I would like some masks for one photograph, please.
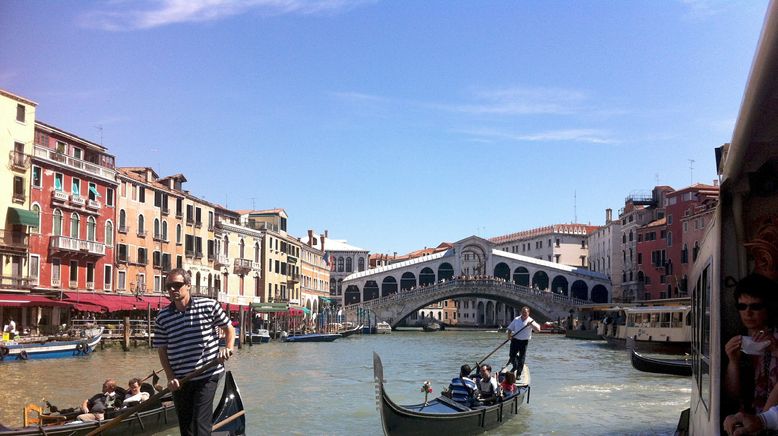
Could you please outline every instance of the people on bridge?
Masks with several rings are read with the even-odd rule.
[[[449,386],[449,391],[453,400],[467,406],[472,406],[477,402],[478,388],[475,382],[470,377],[472,370],[469,365],[466,364],[461,366],[459,377],[453,378]]]
[[[511,322],[507,328],[508,338],[511,339],[509,355],[509,362],[512,366],[510,371],[516,373],[517,378],[519,378],[523,370],[528,343],[532,336],[532,330],[540,331],[540,325],[533,320],[530,316],[530,311],[529,307],[525,306],[521,308],[521,315],[517,317]]]

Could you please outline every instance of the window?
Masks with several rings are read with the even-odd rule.
[[[32,205],[31,210],[33,212],[37,214],[39,224],[41,221],[41,209],[40,207],[37,203]],[[40,228],[31,226],[29,228],[29,232],[32,233],[38,233],[40,232]]]
[[[353,258],[350,257],[346,258],[346,272],[352,272],[352,259]]]
[[[198,226],[202,224],[201,216],[202,210],[201,208],[197,207],[195,210],[195,224],[198,225]]]
[[[73,157],[77,159],[82,160],[83,158],[83,151],[82,149],[77,147],[73,147]]]
[[[107,188],[106,193],[106,206],[111,207],[115,206],[114,205],[114,189],[112,188]]]
[[[673,223],[673,215],[667,215],[667,221],[668,225],[672,225]]]
[[[69,275],[70,287],[73,288],[77,287],[78,283],[78,261],[72,260],[70,262]]]
[[[53,216],[53,227],[52,231],[53,235],[58,236],[62,235],[62,222],[63,218],[62,213],[59,209],[55,209]]]
[[[161,276],[157,275],[155,275],[154,278],[154,292],[161,292]]]
[[[88,219],[87,226],[87,240],[90,241],[96,241],[96,221],[94,217],[90,216]]]
[[[38,285],[40,262],[40,257],[37,255],[32,255],[31,253],[29,260],[29,270],[28,275],[32,285]]]
[[[36,166],[32,166],[32,186],[35,188],[41,188],[42,186],[42,171],[41,167]]]
[[[213,229],[214,225],[214,213],[211,211],[209,211],[208,214],[208,230]]]
[[[127,262],[128,260],[128,248],[126,244],[117,244],[117,261],[120,262]]]
[[[154,206],[157,207],[161,208],[163,203],[162,198],[163,193],[160,191],[154,191]]]
[[[140,186],[138,189],[138,201],[141,203],[145,203],[145,187]]]
[[[112,223],[110,220],[106,221],[105,230],[105,235],[104,237],[105,245],[110,246],[114,245],[113,244],[113,225]]]
[[[177,244],[181,244],[181,234],[182,236],[181,226],[182,225],[178,224],[176,226],[176,242]]]
[[[144,265],[147,264],[147,251],[145,248],[139,247],[137,250],[137,263]]]
[[[168,239],[168,226],[166,221],[163,221],[162,224],[162,239],[163,241],[167,241]]]
[[[61,271],[60,266],[60,259],[52,259],[51,285],[52,287],[56,287],[60,286]]]
[[[77,178],[73,178],[72,180],[71,193],[75,196],[80,196],[80,180]]]
[[[142,214],[138,216],[138,227],[137,232],[139,236],[145,236],[145,220],[143,215]]]
[[[119,272],[118,270],[117,281],[117,290],[125,290],[126,288],[126,271],[120,270]]]
[[[79,237],[80,223],[80,218],[78,214],[74,212],[71,216],[71,218],[70,237],[73,238],[78,239]]]
[[[161,239],[161,236],[160,223],[159,219],[155,218],[154,220],[153,227],[153,235],[154,239]]]
[[[360,272],[364,271],[365,264],[364,263],[364,258],[360,257],[358,260],[358,271]]]
[[[18,201],[24,201],[25,197],[24,178],[20,176],[14,176],[13,193],[13,200]]]
[[[99,196],[99,194],[97,191],[96,184],[91,182],[90,182],[88,186],[88,196],[89,200],[96,201]]]
[[[16,119],[18,122],[25,123],[25,114],[26,116],[25,106],[21,104],[17,104]]]
[[[61,141],[56,141],[56,152],[61,154],[65,154],[67,150],[67,145],[65,142]]]
[[[185,251],[186,255],[190,257],[194,255],[194,239],[193,235],[185,235]]]
[[[112,286],[112,265],[110,265],[106,264],[105,266],[104,264],[104,280],[103,289],[106,290],[111,290]]]
[[[672,246],[672,232],[667,232],[667,244],[668,246]]]
[[[187,205],[186,208],[186,223],[191,225],[194,221],[194,209],[193,205]]]
[[[63,191],[64,182],[64,178],[63,174],[59,173],[55,173],[54,178],[54,186],[56,191]]]

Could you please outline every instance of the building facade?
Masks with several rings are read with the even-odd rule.
[[[518,254],[565,265],[587,267],[589,255],[587,241],[588,235],[597,230],[598,226],[593,226],[581,224],[557,224],[491,238],[490,241],[496,244],[498,249],[511,253]]]
[[[320,306],[322,299],[330,296],[330,267],[328,263],[329,258],[325,259],[325,249],[328,242],[324,234],[317,234],[312,230],[308,230],[308,236],[302,239],[301,264],[301,305],[309,310],[314,314],[319,312]]]
[[[622,260],[618,250],[619,243],[618,239],[621,234],[621,220],[612,220],[612,209],[606,209],[606,216],[605,225],[590,234],[588,243],[589,251],[589,269],[593,271],[604,273],[610,277],[613,288],[617,288],[621,279]],[[622,296],[613,294],[614,301],[619,301]]]
[[[240,306],[247,306],[252,303],[261,301],[263,288],[261,282],[262,270],[262,232],[247,227],[240,224],[240,214],[217,206],[216,211],[216,229],[215,238],[213,242],[215,254],[223,257],[220,263],[224,261],[227,266],[223,266],[221,270],[223,287],[218,296],[219,301]],[[212,255],[209,240],[209,258],[216,257]]]

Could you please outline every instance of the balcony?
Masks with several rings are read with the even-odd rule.
[[[188,257],[194,257],[194,250],[190,249],[186,249],[185,252],[185,256]]]
[[[245,275],[252,270],[252,261],[248,259],[237,258],[234,260],[233,273],[241,275]]]
[[[53,192],[52,190],[52,201],[55,202],[59,203],[63,203],[67,202],[69,197],[68,194],[63,191],[58,190],[54,190]]]
[[[23,232],[15,231],[8,229],[0,229],[0,249],[5,252],[22,253],[26,253],[28,249],[28,234]]]
[[[197,221],[194,223],[194,227],[197,228],[201,228],[202,226],[202,221]]]
[[[95,200],[93,200],[89,199],[86,204],[87,209],[98,210],[101,208],[101,203]]]
[[[179,219],[183,218],[183,212],[179,210],[177,210],[175,214],[175,216],[178,220]]]
[[[31,160],[31,156],[17,151],[11,151],[9,157],[9,163],[12,169],[16,170],[23,171],[30,167]]]
[[[86,203],[86,199],[78,195],[74,194],[70,196],[70,204],[76,207],[83,207]]]
[[[287,255],[287,263],[292,264],[296,264],[298,260],[296,257],[289,255]]]
[[[158,241],[161,242],[163,241],[163,237],[161,233],[155,233],[153,236],[154,241]]]
[[[37,284],[37,279],[32,279],[28,277],[14,276],[4,276],[0,275],[0,289],[28,289],[35,284]]]
[[[117,227],[117,232],[125,234],[128,233],[129,229],[129,227],[125,226],[121,226]]]
[[[76,289],[78,285],[78,282],[76,281],[70,280],[69,283],[69,288],[72,289]]]
[[[35,145],[33,155],[34,157],[49,161],[58,165],[83,172],[111,181],[115,181],[115,171],[111,169],[79,159],[59,153],[52,149],[37,145]]]
[[[192,296],[206,297],[207,298],[217,299],[218,295],[218,289],[213,287],[202,286],[192,285],[190,289],[190,292]]]
[[[287,274],[287,283],[299,283],[300,279],[300,275],[297,273],[293,273],[291,274]]]
[[[202,259],[203,255],[203,252],[201,251],[196,251],[194,255],[194,258],[197,259]]]
[[[216,256],[215,257],[214,262],[214,266],[217,267],[224,266],[228,266],[229,264],[229,258],[225,255],[220,254]]]
[[[87,282],[86,285],[86,289],[90,290],[94,290],[94,282]]]
[[[60,278],[51,278],[51,286],[54,287],[59,287],[61,286],[61,282]]]
[[[88,241],[62,236],[51,236],[50,241],[50,249],[53,251],[75,253],[83,254],[93,256],[105,256],[105,245],[95,241]]]
[[[165,216],[169,215],[169,208],[165,207],[162,207],[161,210],[161,214]]]

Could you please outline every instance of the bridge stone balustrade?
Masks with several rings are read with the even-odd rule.
[[[531,288],[495,278],[475,279],[456,278],[428,286],[405,290],[365,302],[345,306],[346,313],[354,313],[359,309],[368,310],[375,314],[377,321],[386,321],[394,327],[404,318],[432,303],[443,300],[460,297],[487,298],[503,302],[516,307],[527,306],[531,308],[533,318],[541,321],[567,317],[571,309],[591,302]]]

